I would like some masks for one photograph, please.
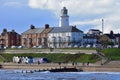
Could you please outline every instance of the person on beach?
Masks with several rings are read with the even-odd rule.
[[[82,65],[83,67],[85,63],[83,61]]]
[[[58,62],[59,65],[61,65],[61,62]]]
[[[87,66],[89,66],[89,62],[87,62]]]
[[[40,63],[40,61],[38,61],[38,66]]]
[[[73,67],[74,66],[74,62],[72,62]]]

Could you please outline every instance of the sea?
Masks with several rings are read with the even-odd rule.
[[[31,73],[31,71],[21,70],[0,70],[0,80],[120,80],[120,72],[51,72],[47,71],[41,72],[36,72],[32,71]]]

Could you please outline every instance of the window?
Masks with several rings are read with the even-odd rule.
[[[67,36],[67,42],[70,42],[70,36]]]
[[[38,45],[40,45],[40,41],[41,42],[39,37],[38,40]]]
[[[32,42],[32,38],[29,38],[29,42],[31,43]]]

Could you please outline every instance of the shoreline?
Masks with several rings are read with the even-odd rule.
[[[7,70],[42,70],[40,71],[44,70],[48,71],[46,70],[58,69],[69,68],[67,69],[71,68],[75,68],[79,70],[80,70],[81,73],[82,71],[85,72],[120,72],[120,66],[113,65],[109,66],[103,66],[105,65],[101,66],[82,66],[76,65],[64,64],[60,65],[56,63],[49,63],[35,64],[25,64],[11,63],[0,63],[1,67],[0,69]]]

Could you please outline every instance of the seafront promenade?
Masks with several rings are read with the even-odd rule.
[[[0,63],[1,67],[1,69],[13,69],[28,70],[47,70],[65,68],[75,68],[79,70],[82,70],[86,72],[86,71],[89,72],[97,72],[95,71],[100,72],[120,72],[120,66],[118,65],[98,65],[94,64],[84,65],[83,67],[82,63],[80,63],[76,65],[72,65],[71,63],[67,64],[63,64],[59,65],[58,63],[50,63],[36,64],[25,64],[11,63]]]
[[[51,49],[30,49],[32,50],[28,49],[20,49],[16,50],[5,50],[4,53],[58,53],[71,54],[81,53],[90,54],[96,53],[96,50],[82,50],[72,49],[74,50],[66,49],[55,49],[52,51],[49,50]]]

